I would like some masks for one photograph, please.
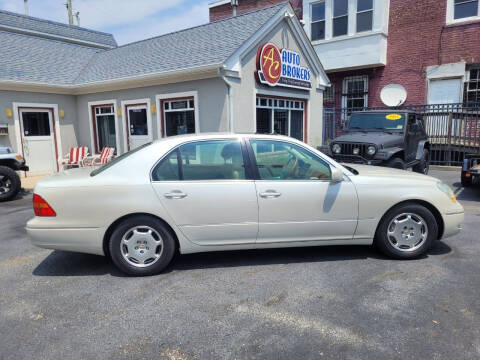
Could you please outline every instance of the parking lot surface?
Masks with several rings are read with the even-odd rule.
[[[104,257],[39,249],[31,245],[23,228],[32,215],[30,194],[0,206],[0,359],[330,359],[480,359],[480,188],[461,189],[457,171],[432,171],[431,175],[440,178],[453,187],[466,210],[464,229],[459,235],[436,243],[426,257],[411,261],[389,260],[370,247],[326,247],[208,253],[179,256],[166,273],[154,277],[136,278],[124,276]]]

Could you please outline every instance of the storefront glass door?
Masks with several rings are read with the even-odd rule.
[[[99,106],[95,108],[95,121],[96,143],[96,147],[95,152],[100,153],[104,147],[113,147],[117,151],[116,146],[116,132],[115,121],[114,106]]]
[[[128,141],[128,149],[126,150],[131,150],[146,143],[150,141],[148,121],[147,114],[147,105],[127,106],[127,119],[128,135],[127,133]]]

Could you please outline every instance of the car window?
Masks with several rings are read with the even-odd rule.
[[[182,145],[162,160],[155,168],[152,173],[152,177],[153,181],[186,180],[240,180],[245,179],[245,169],[240,141],[233,140],[213,140],[211,141],[202,141],[189,143]]]
[[[155,168],[152,173],[152,179],[155,181],[176,181],[180,180],[180,174],[178,164],[178,149],[176,149],[165,157]]]
[[[329,164],[319,157],[300,146],[287,142],[267,140],[250,140],[252,146],[257,166],[261,180],[327,180],[331,179],[331,172]]]

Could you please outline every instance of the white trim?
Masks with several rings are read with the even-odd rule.
[[[346,86],[348,81],[362,80],[364,83],[364,89],[366,89],[366,94],[363,95],[364,105],[364,107],[368,107],[368,103],[369,81],[369,76],[367,75],[363,75],[359,76],[352,76],[344,77],[342,87],[342,108],[347,108],[348,99],[348,95],[344,95],[346,92],[347,88]]]
[[[446,22],[447,25],[455,24],[460,23],[472,21],[480,20],[480,1],[478,1],[478,5],[477,14],[476,16],[466,17],[467,18],[454,19],[454,0],[447,0]]]
[[[88,103],[89,123],[91,144],[91,154],[99,154],[95,152],[95,142],[93,128],[92,107],[99,105],[107,105],[112,104],[114,108],[115,127],[116,137],[116,148],[117,154],[121,154],[122,152],[120,148],[120,136],[118,124],[117,105],[117,99],[110,99],[112,100],[93,101]],[[98,150],[101,151],[101,149]]]
[[[19,108],[25,107],[32,108],[49,108],[53,110],[53,114],[55,125],[55,135],[53,139],[54,153],[56,157],[63,156],[62,146],[60,132],[60,121],[58,108],[58,104],[32,103],[27,103],[13,102],[14,122],[16,145],[17,148],[15,149],[18,153],[23,154],[22,141],[21,136],[21,128],[19,116]],[[58,164],[58,159],[56,158],[54,160],[56,169]],[[55,146],[56,144],[57,153],[55,153]]]
[[[147,119],[148,135],[149,141],[153,141],[153,132],[151,114],[151,98],[142,98],[144,99],[127,100],[121,101],[122,117],[122,126],[124,130],[123,132],[124,138],[124,152],[130,151],[128,149],[128,136],[127,132],[128,130],[126,125],[127,121],[127,117],[128,115],[126,111],[124,112],[126,106],[137,104],[146,104],[147,110]]]
[[[161,100],[165,100],[177,98],[190,97],[194,97],[194,102],[195,132],[196,134],[200,133],[199,122],[199,108],[198,95],[198,91],[194,90],[196,91],[191,91],[174,93],[170,93],[160,94],[155,96],[155,104],[157,108],[157,129],[158,139],[162,138],[161,130],[163,125],[165,129],[165,122],[162,126],[161,121],[161,112],[163,112],[163,108],[160,106]]]
[[[208,5],[209,9],[215,7],[231,3],[231,0],[218,0],[216,1],[210,2]]]

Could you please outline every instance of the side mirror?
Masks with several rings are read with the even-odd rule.
[[[344,176],[343,171],[335,167],[331,167],[331,182],[334,183],[338,183],[342,181]]]

